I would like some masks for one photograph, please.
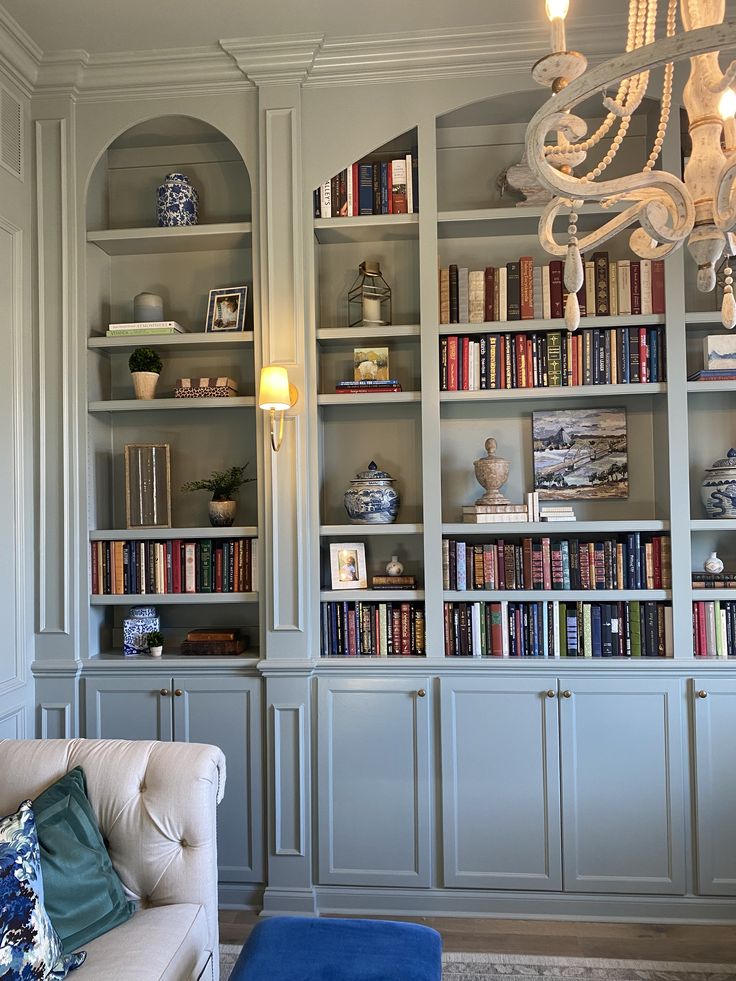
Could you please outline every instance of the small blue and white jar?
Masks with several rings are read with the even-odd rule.
[[[706,468],[701,486],[701,497],[708,518],[719,519],[736,519],[736,448],[731,448],[725,457],[714,462],[711,467]]]
[[[350,481],[351,486],[344,494],[344,505],[350,521],[355,524],[388,524],[396,521],[399,505],[399,493],[393,486],[395,481],[387,472],[379,470],[375,462],[371,461],[367,470],[360,472]]]
[[[130,656],[148,653],[149,648],[146,635],[160,630],[160,620],[155,607],[138,606],[130,608],[128,615],[123,621],[123,655]]]
[[[162,227],[170,227],[196,225],[198,221],[198,193],[187,176],[180,173],[172,173],[167,175],[157,191],[157,215],[158,225]]]

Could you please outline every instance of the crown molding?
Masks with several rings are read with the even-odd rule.
[[[279,83],[303,83],[310,75],[317,55],[324,42],[324,35],[301,34],[303,35],[267,36],[245,39],[226,39],[219,41],[222,47],[233,59],[246,78],[257,85]]]
[[[218,43],[203,47],[108,53],[93,55],[81,50],[51,52],[43,56],[35,91],[40,95],[67,93],[80,101],[123,100],[131,97],[156,98],[186,94],[197,94],[215,89],[220,92],[231,88],[241,90],[251,86]]]
[[[42,57],[42,50],[8,12],[0,4],[0,68],[29,98],[34,89]]]

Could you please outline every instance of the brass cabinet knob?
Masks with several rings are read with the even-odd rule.
[[[162,696],[166,696],[170,695],[170,691],[166,688],[162,688],[160,691],[160,695]]]
[[[704,690],[698,690],[697,693],[697,697],[703,699],[707,697],[708,696],[708,692]]]
[[[426,695],[426,690],[422,688],[417,691],[417,696],[423,699]]]
[[[546,695],[549,698],[555,698],[556,694],[555,690],[551,689],[547,690]]]
[[[563,690],[561,693],[562,697],[568,699],[572,697],[572,693],[571,690]]]
[[[174,695],[178,697],[182,696],[183,692],[182,689],[178,688],[174,691]]]

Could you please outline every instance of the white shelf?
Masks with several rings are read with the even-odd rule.
[[[373,341],[390,341],[398,338],[407,339],[420,339],[420,325],[389,325],[377,327],[356,327],[322,328],[317,331],[317,341],[323,344],[334,343],[339,344],[348,341],[352,341],[361,346]]]
[[[471,523],[443,523],[442,528],[443,535],[463,535],[501,537],[523,534],[545,534],[549,535],[572,534],[604,534],[608,536],[622,534],[629,532],[660,532],[669,530],[669,522],[660,520],[622,520],[616,521],[534,522],[500,522],[479,524]]]
[[[378,215],[323,219],[314,219],[314,234],[319,244],[363,243],[380,240],[385,241],[418,240],[418,214]]]
[[[727,392],[736,392],[736,381],[691,381],[687,382],[687,393],[704,393]]]
[[[103,401],[93,401],[89,403],[88,408],[89,413],[160,411],[171,410],[222,409],[255,408],[255,398],[251,396],[240,397],[222,398],[218,397],[208,398],[185,398],[179,399],[173,398],[139,399],[123,399]]]
[[[184,539],[188,540],[209,539],[258,538],[258,531],[256,526],[232,526],[228,527],[188,528],[183,527],[142,529],[117,529],[93,530],[89,532],[90,541],[120,541],[165,540]]]
[[[378,589],[346,589],[344,590],[324,590],[320,592],[320,601],[396,602],[398,601],[409,602],[424,600],[424,590],[400,590]]]
[[[440,335],[464,335],[505,333],[512,332],[525,333],[543,331],[558,331],[567,334],[564,319],[530,319],[526,320],[502,321],[489,321],[481,323],[463,324],[441,324],[438,329]],[[580,329],[601,329],[646,326],[658,326],[664,324],[666,319],[664,315],[597,316],[581,317]]]
[[[690,525],[691,531],[695,532],[699,531],[732,530],[736,530],[736,518],[732,519],[692,519]]]
[[[716,589],[711,588],[707,589],[691,589],[692,597],[693,602],[698,601],[722,601],[727,600],[736,602],[736,589]]]
[[[720,310],[709,311],[691,312],[685,314],[686,326],[693,329],[701,329],[711,327],[722,330],[726,330],[722,323]]]
[[[92,606],[178,605],[253,604],[258,604],[258,592],[252,592],[228,593],[194,593],[102,595],[94,594],[89,598]]]
[[[320,537],[340,537],[346,540],[356,537],[379,535],[385,536],[392,535],[423,535],[424,525],[417,523],[394,523],[392,524],[342,524],[320,525]]]
[[[562,399],[607,397],[631,397],[661,394],[666,392],[666,383],[629,384],[527,388],[499,389],[472,391],[440,391],[440,402],[503,401],[514,400],[518,401],[535,400],[552,401]]]
[[[536,233],[543,210],[543,206],[531,205],[447,211],[439,212],[437,218],[437,231],[439,239],[453,238],[482,237]],[[620,203],[608,209],[604,209],[598,204],[585,204],[579,211],[578,228],[583,231],[595,228],[602,224],[602,220],[623,209]],[[561,230],[566,228],[569,215],[563,212],[555,219]]]
[[[88,231],[86,240],[111,256],[202,251],[218,251],[250,247],[253,227],[249,221],[217,224],[170,227],[153,227]]]
[[[111,352],[126,353],[144,344],[174,351],[200,350],[212,348],[218,350],[239,349],[253,344],[254,338],[253,332],[199,333],[171,334],[156,335],[146,334],[138,337],[129,335],[113,337],[103,336],[93,336],[88,339],[88,348],[106,353]]]
[[[369,393],[356,393],[352,392],[344,395],[337,394],[323,395],[317,395],[317,405],[326,406],[338,405],[348,408],[364,404],[381,404],[421,402],[421,392],[403,392]]]
[[[507,600],[511,602],[530,601],[598,602],[602,603],[616,601],[638,600],[643,601],[658,601],[671,599],[671,590],[597,590],[489,590],[443,591],[444,601],[461,602],[489,601],[496,602]]]

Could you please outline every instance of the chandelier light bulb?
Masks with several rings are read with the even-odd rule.
[[[546,14],[551,23],[556,20],[564,20],[568,12],[569,6],[569,0],[545,0],[545,6]]]
[[[719,112],[723,120],[725,121],[733,117],[736,112],[736,93],[732,88],[728,87],[722,93],[719,103]]]

